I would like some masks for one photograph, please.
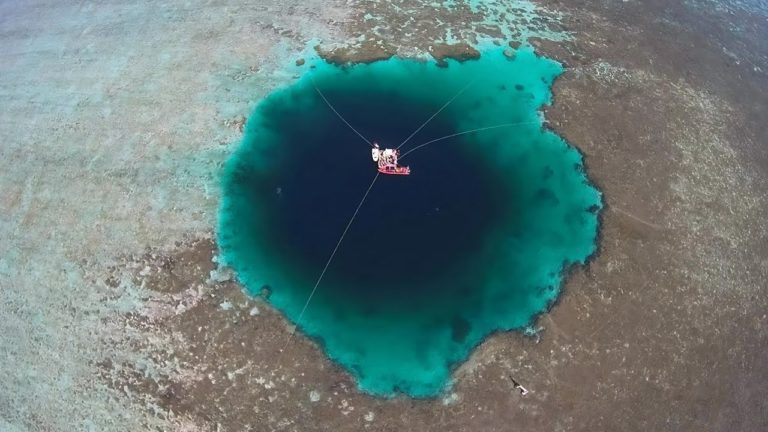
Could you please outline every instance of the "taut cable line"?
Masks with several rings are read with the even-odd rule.
[[[281,354],[287,347],[296,331],[300,322],[310,303],[317,290],[319,285],[331,263],[349,229],[356,218],[362,206],[366,200],[369,194],[380,175],[381,174],[377,172],[366,191],[363,197],[358,204],[352,216],[348,222],[318,278],[303,307],[299,315],[295,321],[296,326],[289,334],[284,347],[280,350]]]
[[[371,146],[374,146],[368,139],[359,132],[339,113],[330,102],[319,88],[315,84],[313,78],[313,86],[317,92],[328,106],[338,117],[343,122],[362,139]]]
[[[539,124],[541,121],[531,121],[529,122],[507,123],[490,126],[469,130],[448,135],[428,141],[417,146],[411,149],[402,155],[401,154],[400,159],[417,150],[434,143],[458,136],[464,135],[476,132],[506,127],[528,125],[535,124]]]
[[[435,117],[443,110],[449,105],[465,91],[476,79],[476,77],[470,81],[461,89],[449,100],[437,111],[430,117],[400,144],[396,149],[400,149],[404,145],[417,133],[431,121]]]

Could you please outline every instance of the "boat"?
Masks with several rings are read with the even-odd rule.
[[[378,170],[379,173],[390,175],[410,175],[410,168],[407,166],[399,166],[395,167],[379,167]]]

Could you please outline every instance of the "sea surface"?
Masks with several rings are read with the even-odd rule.
[[[243,140],[225,168],[217,237],[224,262],[234,268],[242,284],[253,295],[270,292],[268,301],[324,349],[328,356],[351,373],[363,391],[388,397],[400,392],[413,397],[435,397],[449,385],[451,369],[467,358],[473,348],[492,332],[526,328],[557,299],[566,269],[586,261],[596,249],[601,193],[588,181],[580,153],[542,124],[541,107],[551,101],[551,84],[563,70],[559,63],[536,55],[529,47],[515,51],[485,50],[480,59],[441,67],[430,61],[392,59],[371,64],[340,67],[320,62],[290,86],[279,89],[262,101],[247,121]],[[479,128],[499,126],[434,142],[405,155],[400,162],[411,167],[411,176],[380,176],[375,182],[302,317],[297,321],[308,297],[349,220],[377,173],[368,144],[333,112],[322,96],[366,139],[386,147],[397,147],[439,110],[438,114],[401,147],[402,154],[430,140]]]

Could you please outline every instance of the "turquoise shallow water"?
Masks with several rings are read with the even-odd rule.
[[[471,86],[404,146],[403,152],[431,139],[472,129],[508,123],[515,125],[458,136],[423,147],[404,158],[414,174],[407,177],[379,177],[299,325],[306,334],[319,341],[328,356],[354,374],[362,390],[385,397],[399,392],[416,397],[435,396],[446,386],[453,366],[466,359],[472,349],[491,332],[524,328],[556,300],[565,269],[584,262],[595,251],[601,195],[586,179],[580,154],[554,133],[542,127],[538,109],[550,101],[552,81],[563,71],[560,65],[523,48],[510,59],[500,50],[485,51],[479,60],[438,68],[434,63],[397,59],[343,68],[321,63],[292,85],[275,92],[260,103],[247,122],[243,141],[225,168],[218,237],[224,261],[235,269],[246,290],[257,295],[265,286],[271,290],[270,302],[294,322],[346,223],[376,173],[369,146],[337,118],[314,89],[315,84],[361,134],[388,147],[396,146],[469,82]]]

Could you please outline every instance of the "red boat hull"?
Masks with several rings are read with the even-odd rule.
[[[410,173],[410,168],[406,166],[406,167],[389,168],[383,167],[378,168],[379,173],[390,175],[409,175]]]

